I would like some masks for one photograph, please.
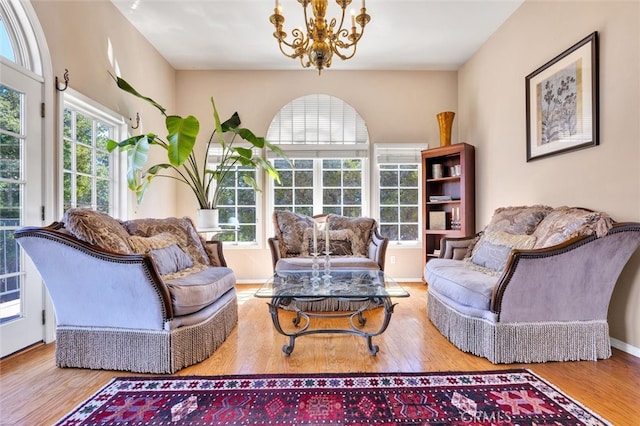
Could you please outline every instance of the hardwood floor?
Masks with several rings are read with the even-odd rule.
[[[382,336],[373,339],[381,348],[377,356],[370,356],[363,338],[347,335],[324,335],[304,336],[297,341],[294,352],[287,358],[280,349],[287,339],[274,331],[264,299],[253,298],[257,286],[240,285],[239,324],[224,344],[207,360],[179,371],[176,375],[214,375],[280,373],[363,372],[475,371],[514,368],[528,368],[595,412],[617,425],[640,425],[640,359],[615,349],[608,360],[558,363],[494,365],[482,358],[461,352],[440,335],[426,317],[426,289],[423,284],[403,284],[411,294],[411,298],[395,300],[398,304],[388,329]],[[56,368],[54,361],[55,344],[46,344],[0,361],[0,425],[49,425],[58,420],[116,376],[141,376],[135,373]]]

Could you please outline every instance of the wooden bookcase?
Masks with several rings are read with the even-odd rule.
[[[475,151],[473,146],[466,143],[458,143],[448,146],[422,150],[423,208],[423,223],[424,229],[423,248],[425,264],[432,258],[437,257],[440,249],[440,242],[443,237],[461,237],[475,235]],[[434,165],[440,165],[442,169],[442,177],[434,175]],[[434,200],[433,197],[448,197],[451,199],[439,200]],[[455,171],[455,166],[459,166],[457,174]]]

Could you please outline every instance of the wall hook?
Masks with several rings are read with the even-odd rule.
[[[131,126],[132,129],[138,129],[140,125],[140,116],[138,112],[136,114],[136,124],[135,126]],[[130,117],[130,121],[133,121],[132,117],[131,119]]]
[[[62,88],[60,88],[59,84],[59,80],[57,76],[55,78],[55,82],[56,90],[61,91],[61,92],[66,90],[68,88],[69,78],[69,73],[68,69],[65,69],[65,72],[63,76],[64,82],[64,87]]]

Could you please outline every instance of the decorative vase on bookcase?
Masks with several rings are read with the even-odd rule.
[[[456,113],[449,111],[437,113],[436,117],[438,122],[440,134],[440,145],[442,147],[451,145],[451,140],[452,124]]]

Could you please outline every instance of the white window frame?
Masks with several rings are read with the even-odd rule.
[[[372,214],[380,220],[378,216],[380,208],[380,164],[383,162],[389,164],[399,164],[418,163],[418,240],[414,241],[389,241],[389,245],[395,248],[415,248],[422,247],[423,233],[419,231],[423,229],[422,206],[423,183],[421,178],[422,172],[421,150],[426,148],[426,144],[412,143],[378,143],[373,144],[372,155],[372,166],[373,170],[372,177]]]
[[[361,144],[341,145],[329,144],[307,145],[296,145],[284,144],[279,146],[287,155],[291,159],[302,159],[314,161],[314,182],[321,182],[322,176],[322,166],[321,161],[324,159],[340,159],[359,158],[362,162],[362,193],[363,197],[362,206],[362,212],[363,216],[370,216],[371,206],[371,194],[370,190],[371,172],[371,165],[369,149],[369,145]],[[275,207],[273,195],[275,187],[275,182],[270,178],[266,190],[268,194],[266,205],[267,211],[273,212]],[[322,209],[321,190],[319,200],[314,195],[314,214],[320,214]],[[275,231],[272,221],[269,220],[268,232],[273,236]]]
[[[84,114],[94,119],[99,120],[113,127],[115,131],[111,138],[117,141],[122,140],[129,136],[127,125],[123,117],[84,95],[69,87],[64,92],[60,92],[58,108],[59,113],[58,124],[58,137],[57,174],[58,178],[57,199],[57,204],[62,211],[64,204],[64,174],[63,165],[64,143],[64,110],[68,107]],[[125,219],[128,215],[128,198],[126,174],[127,166],[127,154],[118,150],[112,153],[114,159],[111,179],[113,187],[112,200],[110,215]],[[65,212],[59,211],[58,218]]]
[[[255,207],[256,211],[256,218],[255,222],[256,230],[256,237],[255,241],[236,241],[225,242],[225,248],[238,249],[257,249],[263,247],[265,240],[265,230],[262,223],[263,209],[263,193],[265,190],[265,186],[263,182],[266,172],[259,167],[255,169],[255,179],[261,191],[256,191]],[[207,167],[211,169],[215,169],[219,162],[222,155],[222,149],[218,144],[213,144],[209,149],[207,160]],[[251,148],[254,152],[254,155],[264,156],[264,152],[247,142],[242,141],[238,141],[233,144],[237,147]],[[212,196],[217,182],[214,180],[209,191]],[[227,228],[229,224],[220,222],[221,228]],[[234,207],[239,208],[238,203]],[[240,164],[238,167],[242,167]]]

